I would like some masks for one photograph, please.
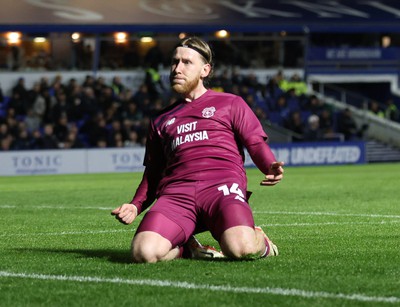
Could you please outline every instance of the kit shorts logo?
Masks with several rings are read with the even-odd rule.
[[[204,118],[209,118],[213,116],[214,116],[216,110],[215,107],[209,107],[204,109],[203,108],[202,115]]]

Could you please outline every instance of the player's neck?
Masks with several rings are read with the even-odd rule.
[[[189,93],[184,95],[184,97],[185,101],[190,102],[194,101],[194,100],[199,98],[200,97],[206,92],[207,92],[207,88],[204,87],[204,86],[200,86],[202,87],[199,87]]]

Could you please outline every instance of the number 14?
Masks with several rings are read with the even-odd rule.
[[[218,186],[218,190],[223,192],[224,196],[227,196],[231,194],[236,194],[235,200],[236,198],[242,202],[245,202],[244,195],[239,186],[237,183],[233,183],[231,187],[229,189],[227,185],[223,185],[219,187]]]

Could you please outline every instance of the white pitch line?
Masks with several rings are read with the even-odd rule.
[[[45,233],[47,232],[37,233],[33,233],[35,232],[29,233],[8,233],[4,234],[4,233],[0,234],[0,237],[7,237],[14,236],[18,237],[31,236],[52,236],[67,235],[96,234],[111,233],[128,232],[132,232],[136,229],[126,229],[122,230],[109,230],[89,231],[73,231],[67,232],[69,231],[61,232],[53,232]]]
[[[400,215],[392,215],[370,214],[359,214],[347,213],[325,212],[301,212],[279,211],[253,211],[254,214],[261,214],[282,215],[303,215],[332,216],[337,216],[356,217],[360,217],[381,218],[396,218],[400,219]]]
[[[65,210],[74,209],[93,210],[112,210],[114,209],[119,206],[117,205],[114,207],[100,207],[76,206],[70,207],[50,205],[32,206],[25,206],[5,205],[0,205],[0,209],[29,209],[27,210],[36,209],[54,209]]]
[[[255,214],[262,214],[285,215],[305,215],[328,216],[334,216],[357,217],[384,218],[396,218],[400,219],[400,215],[395,215],[373,214],[358,214],[348,213],[326,212],[316,212],[312,211],[308,212],[282,211],[258,211],[256,210],[252,212]],[[69,207],[52,205],[31,206],[27,207],[28,206],[3,205],[0,205],[0,209],[53,209],[66,210],[71,209],[94,210],[112,210],[119,205],[117,205],[114,207],[101,207],[79,206]]]
[[[318,291],[309,291],[298,289],[272,288],[270,287],[258,288],[250,287],[237,287],[226,285],[227,286],[204,284],[200,284],[185,282],[180,282],[164,280],[140,279],[105,278],[98,277],[76,276],[55,275],[16,273],[4,271],[0,271],[0,277],[7,278],[18,278],[42,280],[68,281],[77,282],[123,284],[145,286],[178,288],[188,290],[204,290],[220,292],[263,294],[269,294],[283,296],[294,296],[308,298],[316,298],[337,299],[354,301],[378,303],[400,303],[400,297],[384,297],[370,296],[354,293],[355,294],[333,293]]]
[[[277,224],[261,224],[257,226],[264,227],[262,226],[269,227],[291,227],[316,226],[320,226],[341,225],[378,225],[391,224],[395,224],[400,223],[400,221],[398,220],[393,220],[395,221],[390,221],[370,222],[335,222],[315,223],[297,223]]]

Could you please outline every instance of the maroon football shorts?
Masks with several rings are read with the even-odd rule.
[[[173,247],[180,246],[185,243],[192,234],[198,233],[204,231],[209,230],[215,239],[219,241],[222,234],[226,229],[240,225],[254,227],[254,220],[251,209],[246,198],[246,193],[247,185],[243,180],[229,179],[222,181],[219,179],[216,181],[178,182],[174,183],[163,189],[161,195],[156,202],[145,215],[136,232],[151,231],[156,232],[171,242]]]

